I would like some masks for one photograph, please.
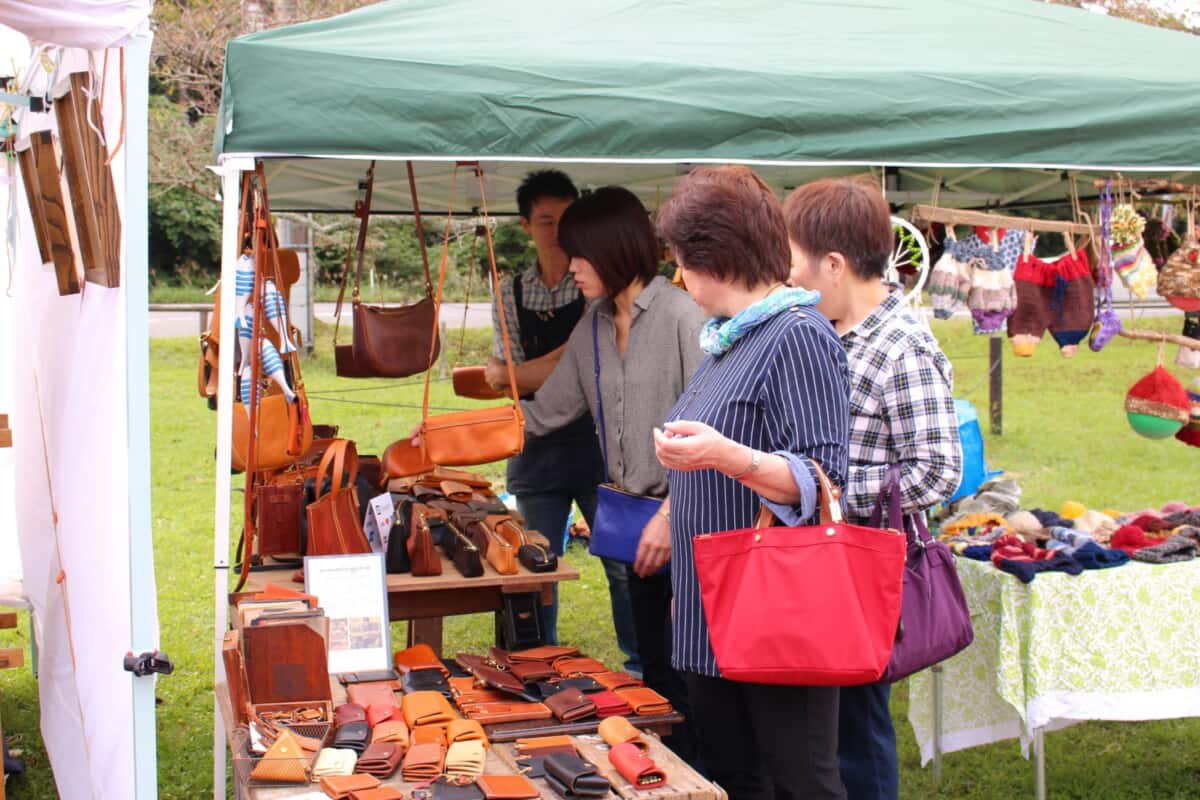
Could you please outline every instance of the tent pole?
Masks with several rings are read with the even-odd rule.
[[[214,551],[214,688],[225,683],[222,647],[224,634],[228,624],[228,585],[231,497],[231,449],[233,398],[235,390],[234,365],[235,337],[233,325],[236,312],[236,268],[239,246],[237,240],[241,172],[244,166],[240,161],[227,161],[222,164],[222,243],[218,381],[217,436],[215,475]],[[226,795],[226,730],[219,704],[214,695],[213,738],[213,800],[223,800]]]
[[[152,35],[147,31],[132,38],[126,46],[126,74],[119,76],[126,90],[124,267],[121,283],[125,298],[126,350],[126,395],[128,451],[128,486],[130,549],[130,648],[134,654],[156,650],[159,644],[151,517],[150,396],[148,311],[148,183],[148,88],[145,77],[148,73]],[[155,698],[156,676],[132,677],[134,737],[134,784],[136,800],[157,799],[157,748]]]

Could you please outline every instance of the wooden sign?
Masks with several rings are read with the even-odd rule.
[[[28,202],[44,263],[53,262],[60,295],[76,294],[81,291],[79,272],[78,246],[74,228],[74,221],[69,211],[69,200],[59,173],[59,150],[50,131],[40,131],[32,135],[30,148],[19,155]]]

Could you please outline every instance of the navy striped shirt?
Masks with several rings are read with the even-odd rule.
[[[834,483],[844,487],[848,470],[849,392],[848,365],[843,345],[829,322],[812,307],[780,313],[744,335],[725,355],[705,358],[667,419],[703,422],[736,442],[762,451],[815,459]],[[685,472],[669,471],[672,545],[671,571],[674,594],[673,645],[672,663],[675,668],[711,676],[720,676],[710,644],[693,557],[692,537],[702,534],[753,526],[761,501],[756,493],[714,469]],[[801,507],[815,522],[813,488],[809,480],[800,480],[803,497],[794,518],[798,519]]]

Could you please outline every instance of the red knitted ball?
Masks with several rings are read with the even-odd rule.
[[[1191,405],[1186,389],[1161,364],[1137,382],[1127,393],[1125,405],[1128,420],[1136,432],[1149,438],[1167,438],[1173,436],[1188,422]]]

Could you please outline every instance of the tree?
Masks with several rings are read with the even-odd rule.
[[[1185,14],[1183,4],[1160,0],[1046,0],[1054,4],[1095,11],[1102,11],[1109,15],[1149,25],[1200,35],[1200,19],[1195,11]]]

